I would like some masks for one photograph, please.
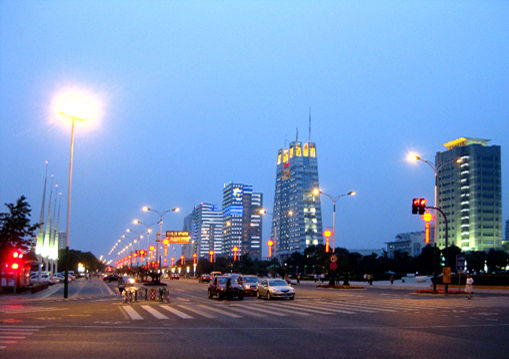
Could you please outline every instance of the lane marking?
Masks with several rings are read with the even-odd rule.
[[[152,315],[159,320],[166,320],[170,318],[161,313],[155,310],[155,309],[150,306],[146,305],[144,305],[140,306]]]
[[[215,318],[217,318],[218,317],[207,312],[202,311],[199,309],[194,307],[190,307],[186,305],[179,305],[179,307],[180,307],[187,310],[210,319]]]
[[[193,317],[174,308],[170,307],[166,305],[161,305],[160,307],[163,309],[172,313],[183,319],[194,319]]]
[[[199,307],[205,308],[205,309],[213,311],[230,317],[233,318],[241,318],[243,317],[232,313],[230,313],[225,311],[217,308],[212,307],[208,307],[204,305],[199,305]]]
[[[128,306],[122,306],[121,308],[129,315],[130,319],[135,320],[143,320],[143,317],[142,317],[132,308]]]

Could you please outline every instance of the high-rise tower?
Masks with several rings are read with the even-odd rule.
[[[448,245],[454,244],[464,251],[487,251],[491,249],[501,249],[502,241],[502,210],[501,161],[501,151],[500,146],[487,146],[488,140],[462,137],[444,144],[448,151],[437,152],[435,162],[436,168],[440,168],[437,177],[437,187],[438,207],[447,215],[448,225]],[[445,223],[441,215],[438,215],[438,223],[437,244],[441,247],[445,247]],[[461,159],[461,163],[455,162]]]
[[[312,142],[302,143],[298,139],[290,143],[289,148],[283,148],[278,151],[275,192],[271,234],[275,247],[275,255],[280,258],[288,257],[293,252],[303,253],[306,247],[322,243],[322,218],[320,196],[313,196],[313,189],[319,188],[318,170],[316,144]]]

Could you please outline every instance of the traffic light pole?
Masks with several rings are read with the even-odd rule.
[[[441,213],[444,218],[445,224],[445,240],[446,256],[445,261],[446,259],[446,267],[449,267],[448,245],[448,223],[447,218],[443,211],[439,208],[430,206],[426,206],[426,208],[434,209],[435,210]],[[434,272],[433,291],[436,291],[436,287],[437,275],[436,266],[435,264]],[[436,256],[437,237],[435,233],[435,256]],[[445,293],[448,293],[448,283],[445,283]],[[437,224],[435,222],[435,228],[437,228]],[[437,233],[437,230],[434,232]]]

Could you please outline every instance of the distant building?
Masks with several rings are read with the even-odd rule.
[[[275,245],[274,255],[281,259],[288,257],[294,252],[303,253],[307,247],[322,243],[322,217],[320,196],[313,196],[313,190],[319,186],[316,144],[312,142],[303,143],[297,139],[289,144],[289,148],[281,148],[278,152],[276,174],[276,180],[271,235]]]
[[[186,258],[192,258],[193,253],[197,253],[198,257],[208,259],[210,250],[214,251],[215,255],[222,255],[223,230],[222,211],[215,205],[206,203],[202,203],[193,209],[193,210],[184,220],[184,230],[190,232],[190,243],[185,245],[184,249]]]
[[[407,253],[411,257],[418,257],[421,253],[423,248],[427,245],[425,239],[425,231],[415,232],[403,233],[399,234],[395,237],[395,241],[391,242],[387,242],[387,256],[390,258],[394,258],[394,252],[399,251],[403,253]],[[434,230],[435,229],[431,228],[430,233],[430,238],[429,243],[433,245],[434,241]]]
[[[453,244],[465,251],[488,251],[492,249],[501,249],[502,243],[502,196],[501,173],[501,151],[500,146],[487,146],[488,140],[463,137],[443,144],[448,150],[436,153],[435,165],[438,170],[437,182],[438,200],[438,207],[447,215],[448,227],[448,246]],[[442,216],[438,214],[438,224],[437,243],[440,248],[445,247],[445,222]],[[461,159],[461,163],[455,162]]]
[[[230,258],[234,257],[234,248],[237,248],[237,256],[248,254],[251,259],[257,259],[261,260],[262,256],[261,238],[262,226],[260,210],[262,209],[263,201],[263,195],[260,193],[253,193],[253,187],[250,185],[230,182],[224,185],[223,192],[223,232],[222,253]]]

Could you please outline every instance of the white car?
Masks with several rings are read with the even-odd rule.
[[[262,279],[258,285],[257,290],[257,298],[267,297],[267,299],[280,298],[287,298],[291,300],[295,299],[295,289],[292,287],[285,281],[281,279]]]

